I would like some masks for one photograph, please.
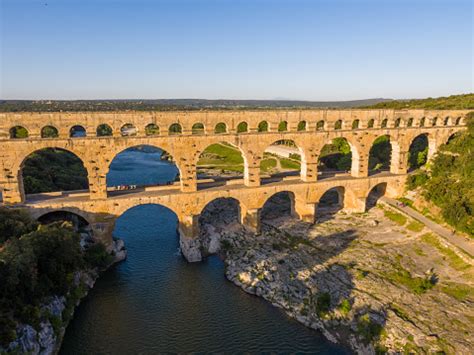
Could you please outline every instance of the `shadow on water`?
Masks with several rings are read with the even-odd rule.
[[[128,259],[105,272],[78,308],[65,334],[60,354],[115,354],[177,352],[219,352],[224,353],[247,352],[257,353],[266,352],[340,354],[346,351],[326,340],[320,333],[307,328],[286,316],[283,312],[262,299],[247,294],[225,279],[223,262],[218,257],[210,257],[201,263],[188,264],[179,253],[176,216],[163,206],[144,205],[129,210],[116,221],[115,234],[124,239],[128,250]],[[143,174],[139,164],[137,167],[111,173],[128,174],[123,178],[132,180],[130,174],[135,175],[134,184]],[[119,183],[124,183],[116,176],[111,176]]]

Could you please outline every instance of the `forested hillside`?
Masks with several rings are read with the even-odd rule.
[[[78,299],[82,294],[81,286],[75,283],[74,276],[78,271],[99,267],[104,267],[111,262],[111,256],[105,251],[105,247],[101,244],[94,244],[86,250],[82,249],[80,243],[80,235],[70,225],[58,222],[48,225],[41,225],[34,221],[25,211],[4,208],[0,208],[0,351],[17,337],[17,324],[29,324],[39,331],[41,322],[48,321],[52,323],[56,333],[63,324],[67,322]],[[68,304],[61,317],[53,316],[42,305],[53,296],[67,296]]]
[[[468,115],[468,129],[451,139],[448,144],[442,146],[440,150],[430,165],[430,169],[427,172],[423,171],[411,176],[408,181],[408,188],[422,187],[423,195],[441,209],[444,220],[456,229],[474,236],[474,111]]]
[[[382,109],[474,109],[474,93],[459,95],[453,95],[446,97],[406,100],[397,100],[381,102],[371,106],[367,106],[367,108]]]

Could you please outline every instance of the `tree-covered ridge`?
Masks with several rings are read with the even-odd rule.
[[[425,197],[441,209],[444,220],[458,230],[474,236],[474,111],[467,116],[467,123],[468,129],[454,136],[447,144],[442,146],[433,160],[427,173],[421,172],[411,176],[408,180],[408,185],[410,188],[421,186]]]
[[[345,101],[307,101],[285,100],[216,100],[194,99],[167,99],[145,100],[35,100],[0,100],[0,112],[55,112],[102,111],[180,111],[184,110],[188,111],[203,110],[243,110],[248,109],[257,110],[280,109],[303,109],[326,108],[347,108],[371,105],[380,102],[390,100],[388,99],[377,98],[372,99]]]
[[[94,244],[84,251],[81,247],[79,235],[70,224],[58,222],[48,225],[41,225],[31,219],[26,212],[4,208],[0,208],[0,350],[16,338],[16,327],[18,323],[29,324],[38,330],[41,322],[47,319],[54,325],[60,326],[61,319],[54,319],[40,306],[52,296],[67,296],[69,302],[61,320],[66,322],[77,300],[76,293],[80,291],[74,281],[74,274],[81,270],[103,267],[111,262],[111,256],[105,251],[105,247],[101,244]]]
[[[406,100],[397,100],[382,102],[370,106],[366,106],[366,108],[379,109],[434,109],[474,109],[474,93],[458,95],[453,95],[446,97],[420,99]]]

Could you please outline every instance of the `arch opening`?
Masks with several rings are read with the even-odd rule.
[[[446,145],[449,145],[452,141],[458,137],[462,136],[461,135],[461,132],[457,132],[453,133],[453,134],[449,136],[448,140],[446,141]]]
[[[413,120],[415,120],[411,117],[410,117],[407,122],[407,127],[412,127],[413,125]]]
[[[216,124],[214,132],[216,134],[222,134],[227,133],[227,125],[225,123],[221,122]]]
[[[379,199],[385,195],[387,187],[387,183],[384,182],[377,185],[372,188],[367,196],[366,201],[366,211],[370,210],[371,208],[375,207]]]
[[[369,154],[369,165],[368,163],[369,174],[391,169],[390,168],[392,151],[392,148],[390,140],[390,136],[386,135],[382,135],[373,141]]]
[[[194,124],[193,124],[192,128],[192,132],[190,132],[194,135],[198,135],[203,134],[205,133],[205,129],[204,124],[203,124],[199,122]]]
[[[154,257],[167,257],[167,256],[175,258],[176,251],[179,247],[178,216],[172,209],[160,204],[141,204],[129,208],[122,213],[116,220],[112,235],[124,240],[127,250],[127,260],[133,260],[140,256],[150,255],[151,252]]]
[[[241,220],[241,209],[239,201],[234,198],[217,198],[208,203],[201,212],[198,220],[199,226],[199,237],[201,240],[201,245],[205,255],[217,253],[221,248],[221,237],[223,233],[234,233],[242,229]]]
[[[28,130],[25,128],[21,126],[15,126],[11,128],[10,128],[9,132],[11,140],[12,139],[20,139],[27,138],[29,135]]]
[[[138,145],[124,150],[117,154],[109,165],[109,170],[106,176],[108,195],[115,195],[140,191],[144,191],[162,188],[169,188],[179,181],[179,170],[172,157],[169,153],[162,149],[151,145]]]
[[[337,120],[334,125],[334,129],[337,130],[341,130],[342,128],[342,120]]]
[[[113,135],[113,131],[111,127],[107,124],[101,124],[97,127],[96,131],[96,135],[99,137],[111,136]]]
[[[265,184],[282,180],[291,176],[298,177],[301,173],[301,166],[304,161],[304,155],[302,149],[298,147],[293,140],[278,140],[266,148],[263,154],[262,160],[260,162],[261,184]]]
[[[324,130],[325,124],[324,120],[321,120],[317,122],[316,129],[317,131],[321,131]]]
[[[278,130],[279,132],[283,132],[288,130],[288,125],[287,121],[281,121],[278,126]]]
[[[269,129],[268,122],[266,121],[261,121],[258,125],[258,132],[267,132]]]
[[[307,129],[307,122],[305,121],[300,121],[297,126],[297,131],[306,131]]]
[[[148,136],[152,136],[159,135],[160,133],[160,131],[159,126],[154,123],[149,123],[145,128],[145,134]]]
[[[427,160],[429,146],[428,139],[428,134],[421,134],[414,138],[410,145],[408,155],[408,164],[409,170],[413,170],[417,169],[426,164]]]
[[[136,136],[138,132],[137,128],[132,124],[131,123],[127,123],[122,126],[120,130],[121,131],[121,135],[125,137],[126,136]]]
[[[247,122],[240,122],[237,127],[237,133],[243,133],[248,132],[248,126]]]
[[[383,119],[381,123],[381,128],[387,128],[388,124],[388,119]]]
[[[38,222],[42,224],[49,224],[59,222],[69,222],[73,227],[76,232],[87,231],[89,228],[89,222],[83,217],[78,214],[69,211],[63,210],[59,210],[55,211],[49,212],[42,215],[38,218]]]
[[[88,180],[88,173],[81,159],[73,153],[67,150],[58,148],[45,148],[36,151],[27,156],[21,165],[20,172],[20,178],[19,180],[26,195],[30,194],[77,190],[88,190],[89,185]]]
[[[318,170],[321,178],[330,177],[334,176],[339,173],[346,173],[351,170],[352,164],[352,149],[346,138],[339,137],[332,140],[331,143],[324,145],[320,153],[318,160]]]
[[[196,166],[197,168],[197,172],[198,188],[214,187],[220,185],[225,185],[227,181],[234,180],[243,179],[244,177],[246,167],[246,163],[243,152],[238,147],[226,142],[218,142],[220,143],[211,144],[202,151],[198,158]]]
[[[375,123],[375,120],[373,119],[371,119],[368,121],[367,128],[373,128]]]
[[[71,138],[77,138],[86,137],[86,130],[83,126],[79,125],[76,125],[70,128],[70,134],[69,134]]]
[[[401,118],[397,118],[394,123],[394,127],[397,128],[399,128],[401,125]]]
[[[175,123],[171,124],[168,131],[169,135],[178,135],[182,134],[182,126],[178,123]]]
[[[296,217],[295,210],[295,196],[293,192],[287,191],[283,191],[275,194],[268,198],[264,204],[261,210],[260,217],[262,225],[277,225],[284,220],[290,217]]]
[[[59,136],[58,131],[54,126],[49,125],[44,127],[41,130],[41,137],[44,138],[56,138]]]
[[[320,197],[317,208],[316,215],[316,220],[318,223],[326,221],[332,219],[339,211],[343,209],[344,205],[345,191],[344,187],[338,186],[340,187],[334,187],[328,190]]]
[[[358,129],[360,124],[360,120],[357,119],[353,121],[352,124],[352,129]]]

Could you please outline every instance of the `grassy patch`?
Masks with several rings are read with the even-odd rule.
[[[260,164],[260,169],[262,172],[266,172],[276,167],[277,164],[275,159],[273,158],[266,158],[268,159],[263,159]]]
[[[417,247],[413,247],[415,248],[413,249],[416,254],[420,256],[426,256],[426,255],[420,247],[416,246]]]
[[[436,248],[443,255],[444,259],[448,261],[449,265],[456,270],[461,271],[469,269],[471,265],[467,263],[452,250],[449,248],[442,245],[437,237],[432,234],[428,233],[421,236],[421,240],[426,243]]]
[[[447,284],[442,286],[442,291],[448,295],[460,301],[464,301],[465,300],[474,298],[474,287],[471,286],[466,284],[453,283],[449,283]]]
[[[423,230],[424,226],[423,224],[417,221],[411,221],[407,226],[406,228],[411,231],[417,233]]]
[[[300,162],[295,161],[287,158],[280,158],[280,163],[282,168],[285,169],[299,170],[300,168]]]
[[[389,210],[384,210],[384,216],[388,218],[397,224],[401,226],[405,225],[407,221],[407,217],[399,213]]]
[[[243,165],[244,161],[242,156],[240,150],[230,145],[217,143],[209,146],[203,151],[197,165],[225,165],[229,166],[236,165]]]
[[[393,265],[393,271],[389,272],[383,274],[387,279],[396,284],[402,285],[407,288],[411,291],[416,294],[422,294],[435,286],[435,280],[431,277],[413,277],[409,271],[404,268],[398,260],[398,264]]]
[[[347,299],[343,299],[339,305],[338,308],[341,313],[345,316],[349,313],[352,307],[350,301]]]
[[[413,201],[407,198],[402,197],[397,200],[403,203],[408,206],[412,207],[413,209]]]

